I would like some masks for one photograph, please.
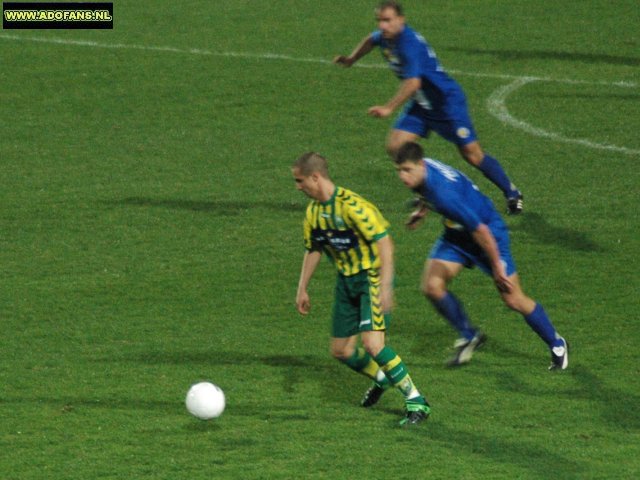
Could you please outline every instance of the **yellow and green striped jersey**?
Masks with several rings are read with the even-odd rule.
[[[363,270],[380,267],[380,262],[378,249],[376,242],[388,234],[387,229],[389,225],[380,212],[377,207],[352,191],[337,186],[331,199],[326,202],[313,201],[308,205],[304,222],[304,243],[307,250],[322,250],[332,259],[340,273],[346,276],[351,276]]]

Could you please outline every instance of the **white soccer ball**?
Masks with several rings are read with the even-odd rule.
[[[226,404],[224,392],[217,386],[209,382],[201,382],[192,385],[187,394],[185,402],[187,410],[196,417],[203,420],[207,420],[218,417],[223,413]]]

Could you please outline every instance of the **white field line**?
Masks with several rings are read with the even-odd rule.
[[[640,150],[608,144],[598,143],[585,139],[574,138],[566,137],[557,133],[545,130],[531,125],[526,122],[511,115],[506,106],[506,101],[509,95],[527,84],[541,80],[534,77],[521,77],[506,85],[499,88],[493,92],[487,100],[487,106],[489,113],[506,124],[519,129],[531,135],[554,140],[560,142],[576,144],[589,148],[617,152],[632,155],[640,155]]]
[[[637,88],[639,83],[620,81],[616,82],[598,81],[589,81],[570,79],[558,79],[549,77],[521,76],[504,74],[479,73],[450,70],[452,74],[488,78],[511,80],[509,84],[498,89],[492,93],[487,102],[487,106],[491,114],[505,123],[522,130],[532,135],[567,143],[574,143],[590,148],[613,151],[634,155],[640,154],[640,150],[612,145],[595,143],[584,139],[573,139],[532,126],[527,123],[512,116],[506,108],[506,100],[509,95],[526,84],[536,81],[557,82],[556,83],[612,86],[624,88]],[[109,49],[122,49],[135,50],[233,58],[247,58],[261,60],[278,60],[305,63],[332,64],[331,60],[325,59],[297,57],[282,54],[270,53],[220,52],[194,48],[188,49],[165,46],[154,46],[116,43],[112,44],[92,41],[54,38],[56,37],[38,37],[0,33],[0,39],[26,42],[30,42]],[[359,63],[354,66],[361,68],[388,68],[384,65],[378,64]]]
[[[0,33],[0,39],[27,42],[31,42],[110,49],[124,49],[197,55],[208,56],[238,58],[247,58],[261,60],[279,60],[303,63],[332,64],[331,60],[327,59],[298,57],[274,53],[223,52],[192,48],[188,49],[165,46],[154,46],[116,43],[112,44],[93,41],[65,39],[52,37],[38,37]],[[635,82],[619,81],[615,82],[605,81],[588,81],[572,79],[559,79],[548,77],[527,76],[527,78],[535,80],[573,84],[586,84],[638,88],[640,84]],[[524,76],[515,75],[469,72],[454,70],[449,70],[452,74],[488,78],[493,78],[509,80],[520,79]],[[358,63],[354,67],[363,68],[384,69],[388,68],[385,64]]]

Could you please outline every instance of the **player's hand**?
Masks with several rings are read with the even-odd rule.
[[[504,267],[501,262],[500,265],[493,268],[493,272],[494,282],[499,291],[505,293],[509,293],[513,290],[513,285],[507,276]]]
[[[310,311],[311,305],[309,296],[306,291],[305,292],[301,292],[297,294],[296,299],[296,307],[299,313],[303,315],[307,315]]]
[[[338,55],[333,59],[333,63],[337,65],[342,66],[346,68],[350,67],[355,63],[354,60],[347,56],[342,55]]]
[[[428,212],[428,208],[424,205],[421,205],[420,207],[411,213],[406,223],[405,222],[406,227],[410,230],[415,230],[422,221],[426,216]]]
[[[390,108],[385,106],[374,106],[368,109],[368,114],[371,116],[379,118],[384,118],[390,116],[393,112],[394,111]]]

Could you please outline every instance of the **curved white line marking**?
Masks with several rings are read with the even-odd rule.
[[[524,131],[534,136],[546,138],[561,142],[581,145],[588,148],[618,152],[631,155],[640,155],[640,150],[608,144],[598,143],[586,139],[572,138],[568,137],[533,126],[511,115],[506,106],[506,98],[515,91],[529,83],[543,80],[535,77],[521,77],[506,85],[499,88],[493,92],[487,100],[487,107],[490,114],[507,124]]]

